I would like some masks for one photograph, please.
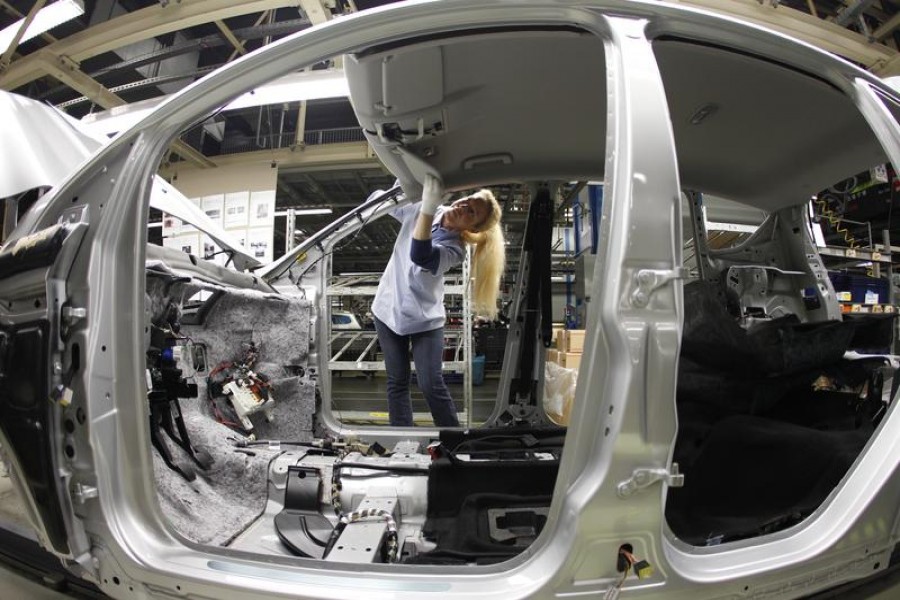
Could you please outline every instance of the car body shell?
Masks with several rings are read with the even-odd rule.
[[[139,124],[119,135],[40,201],[21,222],[7,249],[63,221],[73,228],[53,264],[4,278],[0,319],[6,325],[46,322],[50,353],[44,368],[51,381],[56,363],[78,346],[83,369],[69,384],[84,413],[68,432],[66,408],[50,405],[44,430],[54,509],[38,500],[16,443],[0,434],[13,475],[25,496],[41,542],[75,571],[117,598],[499,598],[612,597],[619,578],[614,559],[624,539],[656,568],[652,578],[628,581],[623,592],[634,598],[800,597],[887,569],[898,533],[900,434],[900,414],[892,409],[846,479],[812,516],[795,527],[757,538],[717,546],[693,547],[673,538],[663,516],[677,424],[674,401],[682,321],[681,178],[663,83],[650,40],[670,36],[734,50],[815,78],[849,98],[871,128],[889,160],[900,165],[900,129],[884,100],[899,101],[886,84],[849,64],[785,36],[710,13],[657,2],[521,1],[499,2],[415,2],[348,16],[270,45],[201,80],[165,102]],[[145,233],[151,185],[161,155],[181,130],[245,91],[290,71],[341,54],[357,55],[444,36],[515,29],[558,30],[572,28],[597,36],[604,53],[606,95],[599,103],[603,135],[590,143],[594,159],[567,172],[549,158],[543,167],[516,164],[511,172],[471,170],[447,161],[436,167],[452,190],[510,180],[604,176],[606,200],[595,283],[576,402],[546,527],[538,540],[514,560],[489,566],[437,567],[337,564],[247,555],[188,543],[167,527],[155,498],[146,421],[143,340]],[[362,77],[350,83],[355,107],[380,156],[413,197],[421,175],[421,160],[380,135]],[[749,184],[742,199],[779,215],[782,228],[802,223],[805,213],[798,200],[816,188],[786,186],[764,197]],[[836,315],[832,287],[822,282],[820,318]],[[273,263],[260,275],[273,281],[297,255]],[[323,423],[346,434],[366,435],[323,415]],[[786,252],[804,257],[812,252],[802,239]],[[272,292],[270,284],[244,273],[247,285]],[[66,345],[58,342],[61,327],[71,328]],[[631,482],[636,492],[622,494],[622,485]],[[400,438],[409,432],[382,432]]]

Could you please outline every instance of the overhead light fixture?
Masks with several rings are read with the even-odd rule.
[[[294,209],[294,216],[311,215],[326,215],[334,213],[332,209],[325,207],[327,208],[316,208]]]
[[[343,70],[339,69],[324,70],[296,73],[282,77],[244,94],[225,106],[222,110],[228,110],[275,104],[339,97],[349,97],[349,87]],[[117,107],[96,113],[88,114],[80,120],[97,134],[111,135],[130,127],[148,114],[169,96],[164,96]]]
[[[22,36],[18,43],[23,43],[35,37],[83,14],[84,8],[82,0],[59,0],[46,6],[38,11]],[[14,39],[25,20],[24,17],[0,31],[0,54],[5,53]]]
[[[300,72],[287,75],[248,92],[237,98],[225,106],[223,110],[230,110],[258,106],[337,97],[349,97],[349,85],[342,69],[329,69],[327,70]]]

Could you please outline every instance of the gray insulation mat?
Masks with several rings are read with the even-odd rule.
[[[207,354],[207,370],[194,375],[199,397],[179,399],[193,448],[206,450],[215,460],[206,472],[193,463],[197,477],[192,483],[167,467],[157,452],[153,451],[154,470],[161,508],[175,530],[189,540],[203,544],[224,545],[247,528],[263,513],[266,504],[268,463],[279,452],[262,445],[247,448],[252,454],[236,450],[235,441],[247,438],[218,421],[206,391],[206,374],[220,362],[241,360],[241,344],[253,341],[260,352],[254,371],[269,381],[275,402],[270,423],[261,412],[249,415],[256,439],[311,441],[315,408],[315,384],[302,375],[308,353],[310,305],[307,301],[283,298],[254,292],[228,290],[211,309],[202,325],[184,325],[180,333],[205,346]],[[170,286],[150,285],[156,278],[148,278],[148,311],[154,322],[164,307],[174,300],[179,309],[184,298],[189,298],[197,289],[189,283]],[[163,438],[176,459],[188,459],[185,453],[163,433]]]

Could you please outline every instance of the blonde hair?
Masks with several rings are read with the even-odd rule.
[[[505,239],[500,223],[502,212],[499,204],[490,190],[482,189],[473,195],[485,201],[490,211],[485,220],[474,229],[461,232],[460,237],[464,241],[475,246],[472,269],[474,279],[472,299],[473,311],[479,315],[495,318],[498,312],[497,301],[499,294],[500,282],[505,266]]]

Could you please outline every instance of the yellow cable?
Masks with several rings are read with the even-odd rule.
[[[816,201],[820,208],[820,215],[826,218],[838,234],[839,233],[843,234],[844,239],[850,248],[855,250],[859,247],[855,239],[846,228],[842,224],[842,218],[835,215],[835,214],[827,204],[824,199],[818,199]]]
[[[816,202],[819,206],[820,210],[820,216],[825,217],[837,233],[842,234],[846,243],[850,249],[855,250],[860,247],[854,237],[842,223],[842,218],[836,215],[828,205],[824,199],[817,199]],[[874,267],[869,267],[866,271],[868,277],[874,277]]]

